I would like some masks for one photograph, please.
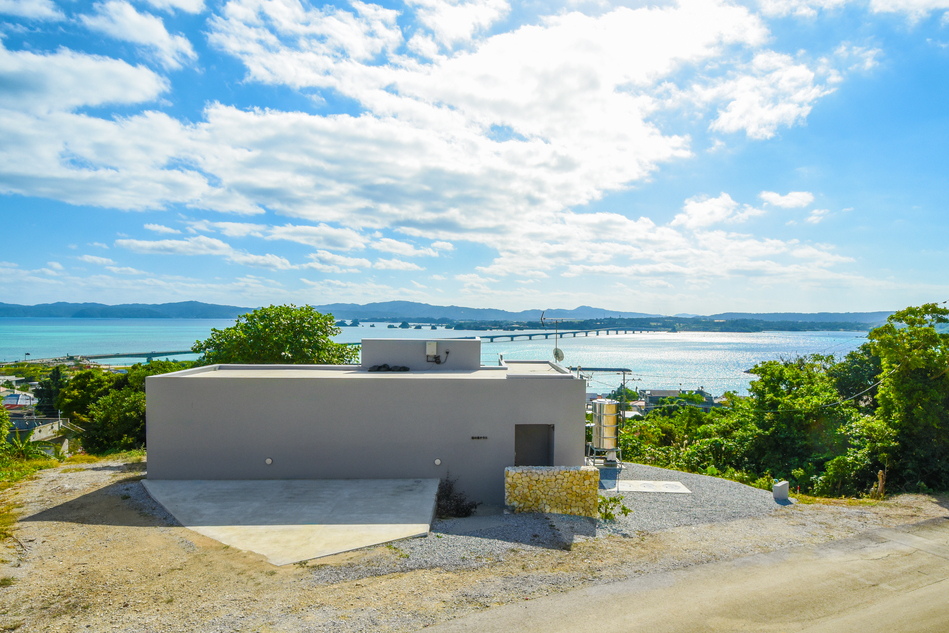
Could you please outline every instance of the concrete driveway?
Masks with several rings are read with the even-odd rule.
[[[233,547],[262,554],[274,565],[284,565],[396,540],[428,534],[434,512],[439,479],[387,479],[374,480],[146,480],[142,482],[148,493],[185,527]]]
[[[645,576],[634,580],[593,587],[493,609],[423,630],[442,633],[465,631],[569,633],[587,630],[638,632],[806,631],[812,633],[949,632],[949,519],[940,519],[897,530],[879,530],[848,539]]]

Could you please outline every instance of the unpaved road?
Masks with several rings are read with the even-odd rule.
[[[820,543],[883,527],[892,527],[949,515],[948,498],[909,494],[872,506],[798,505],[782,508],[765,517],[666,530],[633,538],[598,538],[575,543],[569,551],[527,545],[474,568],[445,571],[438,568],[374,575],[365,573],[373,564],[403,555],[397,548],[379,547],[312,562],[307,566],[274,567],[257,555],[232,549],[176,525],[147,498],[139,481],[145,467],[143,463],[103,462],[86,465],[67,465],[47,471],[2,493],[2,502],[15,505],[20,516],[14,539],[5,540],[0,585],[0,630],[43,631],[412,631],[495,606],[593,585],[804,544]],[[323,582],[327,564],[336,568],[332,583]]]

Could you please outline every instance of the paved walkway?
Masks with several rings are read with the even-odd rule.
[[[515,631],[552,633],[594,630],[633,632],[807,631],[812,633],[949,632],[949,520],[943,519],[895,530],[879,530],[849,539],[688,568],[500,607],[423,630],[430,632],[476,631],[483,633]]]

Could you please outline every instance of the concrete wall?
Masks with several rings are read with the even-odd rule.
[[[467,373],[440,372],[435,377],[408,373],[367,373],[364,369],[319,367],[311,373],[300,366],[269,366],[260,374],[221,366],[146,378],[148,479],[242,479],[443,478],[450,473],[471,499],[493,504],[504,502],[504,467],[514,466],[514,429],[516,424],[554,424],[554,465],[582,466],[584,450],[584,381],[565,376],[537,379],[505,378],[506,368]]]
[[[434,339],[364,339],[362,343],[361,356],[361,366],[365,368],[382,364],[406,366],[415,371],[477,371],[481,365],[481,339]],[[430,361],[426,353],[426,341],[436,342],[436,354],[441,362]]]

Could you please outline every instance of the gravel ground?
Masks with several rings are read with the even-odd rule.
[[[616,536],[627,538],[677,527],[706,524],[767,515],[784,507],[774,502],[772,493],[727,480],[636,464],[624,464],[617,478],[625,480],[680,481],[692,494],[600,491],[605,495],[622,497],[623,503],[634,511],[625,517],[616,512],[617,519],[608,521],[583,517],[536,513],[507,513],[498,508],[482,509],[474,518],[434,521],[429,537],[398,542],[392,546],[398,555],[393,559],[373,560],[344,567],[320,566],[319,559],[313,562],[317,567],[312,579],[314,584],[335,583],[378,575],[433,568],[451,570],[472,569],[500,561],[507,553],[530,549],[570,550],[575,543],[599,537]]]
[[[497,605],[709,562],[831,540],[882,527],[891,527],[946,516],[949,500],[945,496],[904,495],[887,502],[777,505],[769,493],[722,480],[633,464],[620,473],[622,479],[680,480],[693,494],[623,493],[634,514],[613,522],[546,514],[504,514],[500,508],[481,508],[476,517],[435,522],[430,536],[277,568],[258,555],[230,548],[183,528],[150,499],[141,484],[144,463],[101,462],[89,465],[67,465],[46,471],[0,494],[1,502],[21,515],[13,539],[4,540],[0,576],[0,630],[165,632],[170,631],[412,631]]]

